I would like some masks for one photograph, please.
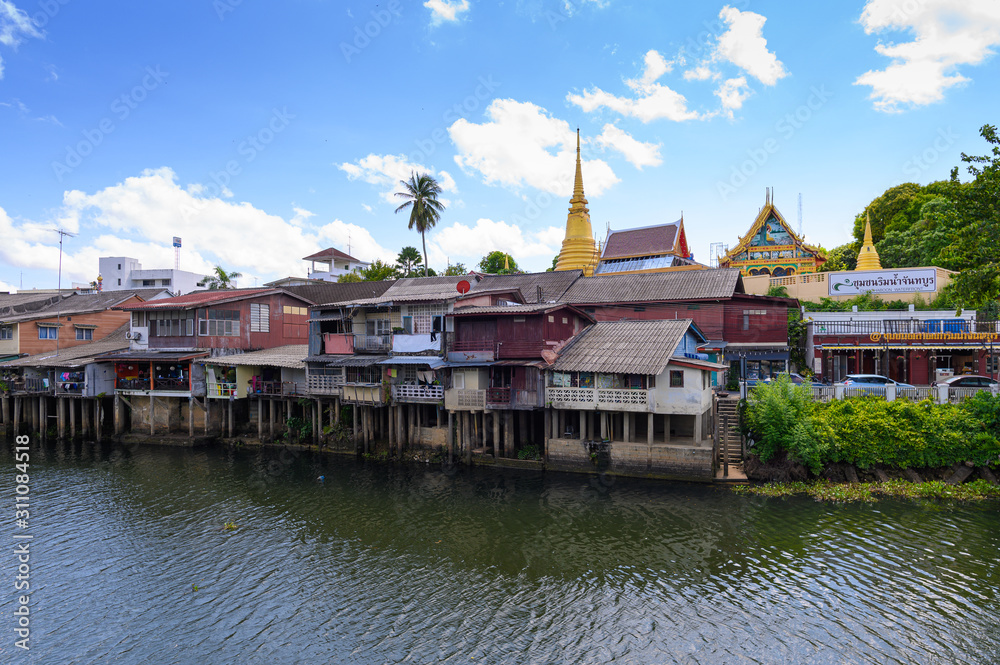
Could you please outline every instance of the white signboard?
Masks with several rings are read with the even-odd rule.
[[[876,294],[892,294],[936,291],[936,269],[900,269],[898,270],[866,271],[838,272],[829,274],[828,281],[829,296],[854,296],[869,292]]]

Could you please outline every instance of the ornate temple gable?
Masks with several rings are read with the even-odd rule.
[[[739,267],[746,274],[773,274],[777,276],[814,271],[825,262],[826,258],[819,248],[806,244],[794,231],[774,204],[769,189],[765,205],[761,210],[745,236],[740,237],[739,243],[724,256],[720,258],[720,267]]]

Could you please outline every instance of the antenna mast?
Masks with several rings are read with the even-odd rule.
[[[59,344],[60,340],[59,333],[62,296],[61,291],[61,271],[63,247],[63,241],[64,237],[74,237],[77,235],[60,229],[52,229],[60,235],[59,246],[59,258],[58,271],[57,294],[57,299],[56,344],[56,356],[59,352]]]

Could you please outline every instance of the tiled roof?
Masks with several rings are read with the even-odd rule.
[[[562,352],[551,368],[556,371],[573,371],[657,375],[663,371],[692,322],[688,319],[669,319],[662,320],[598,322],[580,333]]]
[[[308,261],[329,261],[335,259],[346,260],[355,262],[359,262],[361,261],[335,248],[330,247],[309,256],[303,257],[303,260]]]
[[[601,258],[605,260],[617,258],[666,254],[674,251],[674,246],[680,224],[680,220],[674,223],[609,232]]]
[[[500,275],[486,274],[478,285],[474,286],[470,294],[487,289],[519,289],[528,303],[560,301],[563,295],[578,277],[582,277],[582,271],[578,270],[571,271],[556,271],[537,273],[506,275]],[[541,300],[538,296],[539,287],[541,287]]]
[[[718,299],[730,298],[737,293],[744,293],[739,269],[715,269],[711,270],[689,270],[661,273],[613,275],[600,275],[578,278],[562,297],[563,302],[577,304],[586,304]]]
[[[365,367],[378,364],[390,358],[386,355],[320,355],[318,356],[311,356],[304,358],[304,362],[324,364],[329,367]]]
[[[8,367],[79,367],[93,362],[95,357],[105,354],[127,349],[129,344],[124,335],[130,327],[126,324],[117,329],[104,338],[96,341],[60,350],[58,355],[54,352],[46,352],[4,363]]]
[[[225,302],[240,300],[261,295],[279,292],[280,289],[264,288],[256,289],[225,289],[197,291],[172,298],[156,300],[128,306],[123,308],[128,311],[170,310],[195,308],[211,304],[219,304]]]
[[[50,304],[43,308],[21,314],[0,317],[0,321],[4,323],[13,323],[53,317],[57,315],[63,316],[101,312],[112,308],[134,297],[132,291],[113,291],[94,294],[73,294],[57,302]]]
[[[391,279],[386,281],[369,281],[340,283],[336,282],[325,282],[318,284],[314,284],[280,287],[285,291],[297,296],[314,304],[331,304],[381,296],[394,283]]]
[[[47,306],[57,301],[60,297],[54,293],[33,293],[29,291],[16,294],[0,293],[0,320],[5,316],[21,314],[27,312],[37,310]]]
[[[205,360],[205,364],[228,366],[261,366],[280,367],[294,369],[305,369],[306,365],[303,360],[308,356],[308,345],[287,345],[258,351],[210,358]]]

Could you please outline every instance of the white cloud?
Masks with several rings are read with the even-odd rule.
[[[732,112],[742,107],[743,102],[750,96],[751,92],[748,86],[746,78],[742,76],[741,77],[728,79],[721,84],[714,94],[720,98],[724,112],[730,117],[732,117]]]
[[[960,65],[978,65],[994,53],[993,48],[1000,43],[1000,4],[994,0],[965,0],[959,3],[948,0],[915,0],[902,4],[897,0],[869,0],[859,20],[867,34],[880,33],[889,30],[903,30],[913,32],[913,41],[901,43],[879,43],[875,48],[877,53],[893,60],[884,70],[869,70],[855,81],[856,85],[871,86],[875,109],[886,112],[899,112],[907,107],[927,105],[942,100],[946,90],[970,80],[957,71]]]
[[[430,262],[437,265],[444,265],[446,259],[452,263],[462,262],[470,269],[474,269],[482,257],[495,249],[509,253],[523,269],[542,270],[550,266],[551,258],[559,251],[566,230],[554,227],[549,227],[536,231],[525,232],[520,226],[502,221],[480,218],[471,226],[459,223],[434,231],[433,241],[428,237],[428,253]]]
[[[258,278],[259,283],[287,275],[304,275],[306,264],[300,259],[332,244],[345,249],[350,241],[353,255],[364,260],[393,255],[377,244],[365,228],[336,220],[321,226],[308,209],[296,208],[290,220],[256,208],[249,203],[196,195],[193,187],[182,188],[171,168],[152,169],[91,194],[76,190],[65,192],[61,209],[43,223],[13,219],[0,207],[0,265],[55,270],[58,263],[58,237],[51,229],[58,226],[81,236],[67,239],[64,246],[63,282],[94,280],[100,256],[134,256],[148,269],[174,265],[170,236],[182,236],[185,246],[181,254],[181,270],[208,273],[215,264]]]
[[[663,161],[660,154],[660,145],[639,141],[623,130],[610,123],[604,126],[602,134],[595,139],[596,143],[610,149],[618,151],[634,166],[641,170],[643,166],[659,166]]]
[[[42,36],[27,13],[19,9],[10,0],[0,0],[0,43],[15,50],[25,38],[38,38]],[[3,78],[4,68],[2,56],[0,59],[0,79]]]
[[[432,24],[437,25],[445,21],[454,22],[458,20],[460,14],[468,11],[470,7],[469,0],[428,0],[423,5],[432,11]]]
[[[495,99],[486,110],[487,122],[476,124],[462,118],[449,126],[449,133],[459,153],[454,160],[466,172],[480,172],[485,183],[517,188],[526,185],[568,199],[572,191],[576,154],[576,135],[567,122],[553,117],[543,108],[529,102],[520,102],[510,99]],[[587,196],[597,196],[619,181],[609,165],[602,160],[584,160],[582,168]]]
[[[728,26],[728,30],[720,36],[715,47],[714,58],[729,61],[758,80],[765,85],[772,86],[780,79],[789,74],[775,54],[767,50],[767,41],[763,36],[763,28],[767,19],[763,15],[748,11],[742,12],[726,5],[718,15]]]
[[[721,74],[712,70],[707,64],[701,64],[684,72],[683,76],[685,80],[692,81],[696,80],[700,81],[720,78]]]
[[[606,107],[622,115],[635,117],[645,123],[660,119],[668,119],[677,122],[699,118],[699,113],[687,109],[687,100],[683,95],[662,84],[656,83],[659,78],[672,69],[673,61],[666,61],[656,50],[650,50],[645,54],[643,74],[638,78],[626,80],[626,84],[636,93],[635,97],[618,96],[595,87],[580,94],[569,94],[566,99],[588,113]]]
[[[451,175],[445,171],[436,172],[433,168],[408,161],[405,155],[377,155],[373,153],[353,163],[342,163],[337,167],[346,173],[350,180],[359,179],[379,187],[382,198],[391,204],[401,202],[394,194],[401,190],[400,180],[409,180],[412,173],[426,173],[435,177],[444,192],[457,192],[457,186]]]

